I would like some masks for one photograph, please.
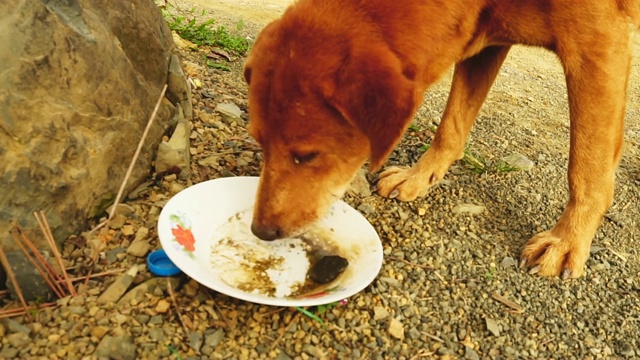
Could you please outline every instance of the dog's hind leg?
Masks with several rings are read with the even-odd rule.
[[[430,186],[442,179],[453,162],[462,156],[466,140],[476,117],[493,83],[502,64],[508,53],[510,46],[492,46],[485,49],[478,54],[459,63],[455,67],[450,94],[443,117],[431,145],[427,151],[413,167],[391,167],[382,173],[377,184],[378,193],[386,197],[397,198],[404,201],[409,201],[421,196],[425,195]]]
[[[550,230],[538,234],[528,241],[521,256],[522,264],[530,268],[531,272],[546,276],[579,277],[583,274],[592,240],[605,213],[613,202],[615,172],[621,155],[623,140],[623,124],[628,76],[630,70],[631,52],[623,32],[610,32],[608,38],[599,38],[596,44],[578,44],[572,48],[573,52],[559,53],[565,69],[570,109],[570,146],[568,180],[569,184],[569,200],[557,224]]]

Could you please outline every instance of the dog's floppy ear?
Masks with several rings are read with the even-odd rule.
[[[395,145],[404,133],[411,120],[417,104],[416,88],[412,73],[408,75],[403,70],[402,63],[393,52],[384,46],[375,47],[371,46],[357,53],[352,53],[346,60],[337,74],[337,80],[329,98],[330,104],[337,109],[346,120],[365,134],[369,140],[370,154],[370,170],[377,171],[383,164]]]

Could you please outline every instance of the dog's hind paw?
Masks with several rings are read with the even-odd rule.
[[[522,252],[520,266],[523,268],[528,268],[530,274],[537,274],[543,276],[560,276],[564,279],[571,278],[577,278],[583,275],[586,262],[589,255],[589,246],[590,241],[583,241],[574,237],[563,238],[555,235],[550,231],[546,231],[536,235],[527,242]]]

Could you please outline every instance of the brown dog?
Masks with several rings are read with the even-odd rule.
[[[570,107],[569,202],[555,227],[534,236],[524,247],[521,261],[533,271],[546,276],[578,277],[582,275],[592,239],[613,198],[614,178],[622,146],[626,91],[631,58],[631,35],[640,25],[640,0],[591,0],[577,1],[555,0],[299,0],[287,10],[283,17],[267,26],[257,39],[245,68],[245,78],[249,84],[250,132],[263,147],[264,160],[252,227],[254,234],[263,239],[270,240],[297,234],[321,217],[332,203],[341,196],[359,168],[369,159],[372,171],[380,168],[409,125],[427,87],[436,81],[451,65],[455,64],[452,88],[444,115],[430,148],[412,168],[389,168],[381,174],[377,187],[381,195],[409,201],[425,194],[429,187],[442,179],[452,163],[461,156],[468,132],[512,44],[539,45],[555,52],[562,62],[566,76]]]

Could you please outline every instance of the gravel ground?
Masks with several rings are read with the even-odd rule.
[[[518,47],[512,51],[477,121],[468,148],[490,164],[518,152],[534,162],[532,170],[511,172],[491,170],[479,175],[459,160],[442,182],[424,198],[407,204],[360,192],[344,199],[368,218],[382,237],[385,259],[379,277],[362,292],[321,315],[324,325],[291,309],[258,305],[236,300],[207,289],[184,277],[167,280],[152,277],[144,267],[144,254],[133,250],[134,239],[151,247],[160,247],[155,231],[158,212],[171,195],[191,184],[223,176],[258,174],[261,153],[245,131],[246,121],[228,123],[212,110],[221,102],[230,102],[246,110],[246,86],[242,78],[242,58],[233,63],[230,73],[208,68],[202,62],[207,49],[197,52],[182,51],[186,75],[203,83],[195,92],[191,140],[192,177],[183,181],[170,174],[145,184],[139,197],[127,201],[109,231],[102,234],[110,240],[93,272],[112,271],[81,286],[78,297],[61,299],[58,307],[39,310],[32,324],[17,318],[0,321],[0,358],[17,358],[208,359],[410,359],[429,358],[452,359],[561,359],[634,358],[640,356],[640,263],[638,255],[640,179],[640,63],[634,65],[630,88],[625,151],[618,174],[616,199],[596,237],[584,278],[567,281],[531,276],[515,266],[520,250],[530,236],[553,225],[567,198],[568,114],[564,81],[557,59],[542,50]],[[416,161],[430,140],[446,101],[450,74],[428,93],[412,127],[387,164],[410,164]],[[285,1],[217,3],[178,1],[179,6],[207,8],[223,23],[232,24],[244,18],[246,35],[252,37],[265,22],[281,13]],[[71,238],[63,249],[69,266],[84,267],[100,238],[86,235]],[[134,289],[116,302],[126,288]],[[139,264],[139,271],[122,275]]]

